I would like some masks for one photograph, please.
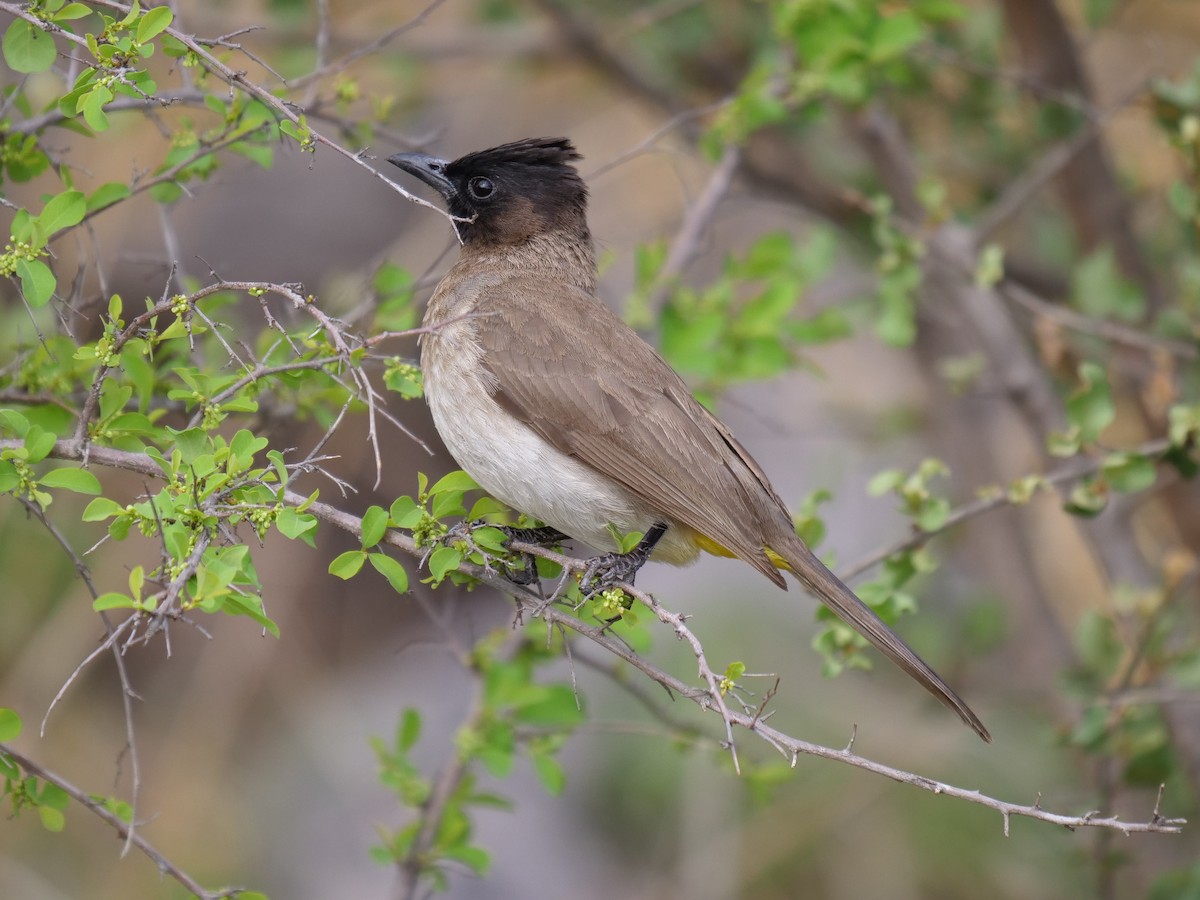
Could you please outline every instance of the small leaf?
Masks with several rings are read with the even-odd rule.
[[[425,515],[425,510],[410,496],[405,495],[396,499],[391,506],[389,514],[391,520],[397,527],[410,529],[416,526]]]
[[[359,572],[367,558],[367,554],[361,550],[351,550],[341,554],[331,562],[328,570],[330,574],[334,575],[344,580],[351,578]]]
[[[23,725],[22,720],[15,710],[8,708],[0,708],[0,741],[11,741],[16,739],[20,735]]]
[[[38,806],[38,813],[44,827],[49,831],[54,833],[61,832],[65,826],[65,817],[62,811],[48,806]]]
[[[74,20],[82,18],[92,14],[93,10],[84,4],[79,2],[70,2],[62,9],[53,15],[54,21],[59,22]]]
[[[131,193],[129,186],[121,182],[110,182],[102,185],[87,197],[86,208],[88,212],[93,212],[111,205],[129,197]]]
[[[875,497],[881,496],[894,490],[902,484],[905,478],[904,473],[898,469],[883,470],[874,476],[868,481],[867,492],[870,496]]]
[[[393,558],[382,553],[370,553],[368,557],[373,567],[386,578],[394,590],[398,593],[406,593],[408,589],[408,578],[407,573],[401,564]]]
[[[1115,418],[1115,409],[1106,373],[1100,366],[1090,362],[1080,363],[1079,376],[1082,385],[1066,399],[1065,405],[1068,422],[1079,429],[1082,442],[1086,443],[1094,441]]]
[[[399,751],[408,751],[414,746],[419,738],[421,729],[421,717],[419,711],[413,708],[407,708],[403,711],[401,722],[398,729],[396,745]]]
[[[21,476],[12,463],[6,460],[0,459],[0,493],[6,493],[18,487],[22,481]]]
[[[184,464],[190,464],[209,449],[209,437],[201,428],[192,428],[180,431],[168,426],[168,431],[173,435],[176,448],[180,450]]]
[[[148,10],[138,23],[137,34],[137,42],[146,43],[166,29],[171,23],[173,19],[173,12],[167,6],[159,6]]]
[[[378,506],[371,506],[364,515],[362,521],[362,533],[361,537],[363,549],[368,549],[378,544],[386,532],[388,524],[388,512]]]
[[[1154,463],[1147,457],[1136,454],[1114,454],[1104,462],[1103,473],[1109,485],[1116,490],[1126,492],[1134,492],[1148,489],[1156,481],[1156,469]]]
[[[561,766],[554,758],[546,754],[537,754],[531,758],[534,771],[544,790],[551,796],[559,796],[565,787],[566,781],[565,775]]]
[[[440,479],[427,491],[431,495],[445,492],[478,490],[479,486],[471,476],[461,470],[452,472]]]
[[[92,604],[93,610],[98,612],[111,609],[136,608],[136,604],[132,598],[124,594],[117,592],[107,592],[95,599]]]
[[[70,797],[62,788],[55,784],[49,782],[45,782],[38,797],[38,804],[62,811],[66,809],[70,801]]]
[[[81,110],[88,126],[94,131],[98,132],[108,130],[109,122],[103,107],[114,98],[113,92],[101,84],[86,94],[81,100]]]
[[[448,848],[445,852],[445,858],[462,863],[467,867],[477,876],[485,876],[490,866],[490,855],[485,851],[477,846],[464,844]]]
[[[85,494],[97,495],[101,493],[102,489],[99,481],[93,473],[85,469],[73,468],[61,468],[50,471],[39,479],[39,483],[46,487],[63,489]]]
[[[24,437],[24,445],[27,452],[26,462],[33,463],[41,461],[52,451],[57,439],[55,435],[35,424],[30,426]]]
[[[43,306],[52,298],[56,285],[56,279],[49,267],[39,259],[30,260],[23,258],[16,261],[15,271],[21,281],[22,292],[27,302],[34,308],[39,308]]]
[[[37,223],[42,230],[43,236],[47,238],[58,231],[79,224],[87,210],[85,195],[78,190],[70,190],[61,193],[50,199],[36,218]]]
[[[2,48],[4,59],[15,72],[28,74],[45,71],[53,65],[56,55],[56,49],[54,41],[50,34],[23,19],[15,19],[8,28],[3,39]]]
[[[462,553],[455,548],[442,546],[436,549],[431,555],[428,563],[430,572],[436,582],[442,581],[449,572],[455,569],[462,561]]]
[[[303,514],[291,507],[286,507],[280,511],[276,517],[275,524],[278,530],[287,538],[294,539],[307,536],[314,532],[317,526],[317,519],[310,514]]]

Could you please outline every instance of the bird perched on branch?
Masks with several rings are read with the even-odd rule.
[[[633,550],[589,559],[582,585],[595,589],[631,581],[649,558],[679,565],[693,561],[701,551],[740,558],[786,590],[780,568],[790,571],[811,593],[989,741],[987,729],[956,693],[798,539],[790,514],[758,464],[724,424],[698,402],[668,362],[595,296],[596,260],[586,217],[587,189],[572,163],[581,157],[566,138],[525,139],[447,161],[416,152],[393,155],[389,161],[441,193],[462,243],[458,260],[436,288],[425,313],[421,358],[426,394],[439,435],[458,464],[493,496],[564,535],[599,549],[617,547],[609,527],[645,535]]]

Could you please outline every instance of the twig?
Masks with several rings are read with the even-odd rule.
[[[0,753],[13,760],[27,773],[57,787],[69,796],[115,829],[120,836],[127,839],[153,862],[159,871],[169,876],[202,900],[220,900],[234,897],[244,890],[236,888],[228,888],[211,892],[159,851],[139,834],[135,833],[133,827],[93,799],[91,795],[6,744],[0,743]]]
[[[1200,347],[1193,343],[1152,335],[1110,320],[1100,319],[1085,315],[1062,305],[1050,303],[1015,281],[1005,279],[999,286],[1000,294],[1033,315],[1048,319],[1068,329],[1100,338],[1107,341],[1145,351],[1164,351],[1179,358],[1192,360],[1200,358]]]
[[[553,606],[547,606],[534,591],[512,583],[477,566],[464,563],[458,569],[515,598],[531,613],[536,612],[551,624],[567,628],[633,666],[665,688],[696,703],[701,709],[717,711],[728,729],[735,725],[746,729],[789,756],[793,766],[801,753],[835,761],[937,794],[943,794],[999,811],[1006,824],[1012,816],[1027,817],[1071,828],[1108,828],[1125,833],[1180,833],[1186,820],[1164,818],[1157,813],[1146,822],[1124,822],[1115,816],[1067,815],[1049,812],[1038,803],[1030,805],[1012,803],[984,795],[980,791],[957,787],[861,757],[847,749],[839,750],[795,738],[767,724],[755,708],[741,713],[714,701],[712,682],[702,687],[687,684],[644,658],[606,630],[589,624]],[[361,535],[361,518],[291,490],[285,490],[283,500],[290,505],[307,504],[306,511],[323,521],[356,535]],[[142,454],[95,446],[90,453],[92,463],[163,477],[156,464]],[[662,622],[682,624],[682,617],[665,610],[650,597],[632,586],[621,586],[630,595],[655,613]],[[582,571],[585,562],[561,556],[536,545],[520,545],[520,550],[562,563],[571,571]],[[392,530],[385,535],[385,542],[417,558],[423,553],[408,533]],[[55,458],[80,459],[83,449],[71,441],[58,441],[49,454]],[[21,444],[17,440],[1,440],[0,450]]]
[[[663,265],[656,278],[647,303],[650,310],[657,310],[664,302],[675,281],[696,255],[704,233],[711,223],[719,203],[728,191],[741,161],[741,147],[731,144],[726,147],[706,186],[689,211],[675,237]]]
[[[126,855],[133,844],[141,792],[141,774],[140,759],[133,720],[132,700],[138,697],[133,689],[123,655],[118,645],[119,629],[125,626],[114,627],[106,611],[100,611],[100,617],[105,627],[107,638],[105,643],[111,649],[121,685],[127,749],[129,753],[131,774],[130,824],[122,855]],[[69,558],[92,598],[97,599],[99,594],[91,577],[90,570],[58,527],[48,519],[40,506],[24,497],[17,497],[29,513],[39,520],[47,529]],[[54,698],[54,703],[63,695],[68,685],[86,664],[86,660],[75,671]],[[44,737],[46,721],[53,706],[53,701],[42,720],[41,733]]]
[[[1003,506],[1020,504],[1006,491],[1000,490],[996,493],[971,501],[950,512],[943,523],[937,529],[917,530],[910,536],[892,543],[870,554],[854,564],[841,570],[838,574],[844,580],[851,580],[896,554],[922,545],[934,537],[972,518]],[[1039,478],[1044,486],[1056,486],[1100,471],[1106,463],[1106,457],[1082,457],[1072,460],[1057,470]],[[1145,443],[1127,452],[1138,455],[1154,457],[1167,452],[1172,446],[1167,438],[1159,438]]]

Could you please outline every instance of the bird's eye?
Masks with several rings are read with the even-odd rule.
[[[476,200],[484,200],[490,197],[495,191],[495,185],[490,179],[483,177],[476,177],[471,179],[468,185],[468,191],[472,198]]]

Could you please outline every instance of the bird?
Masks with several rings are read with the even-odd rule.
[[[725,424],[696,399],[684,381],[653,347],[596,296],[597,265],[587,214],[588,190],[574,163],[582,157],[567,137],[522,139],[448,160],[424,153],[399,152],[386,160],[442,195],[460,244],[458,258],[435,288],[425,311],[419,354],[425,393],[436,430],[456,463],[495,499],[548,525],[548,533],[612,551],[589,560],[580,584],[630,584],[647,559],[683,566],[704,552],[741,559],[786,591],[782,569],[989,742],[992,738],[982,722],[949,685],[818,559],[797,535],[791,515],[761,467]],[[644,534],[634,550],[620,553],[613,530]]]

